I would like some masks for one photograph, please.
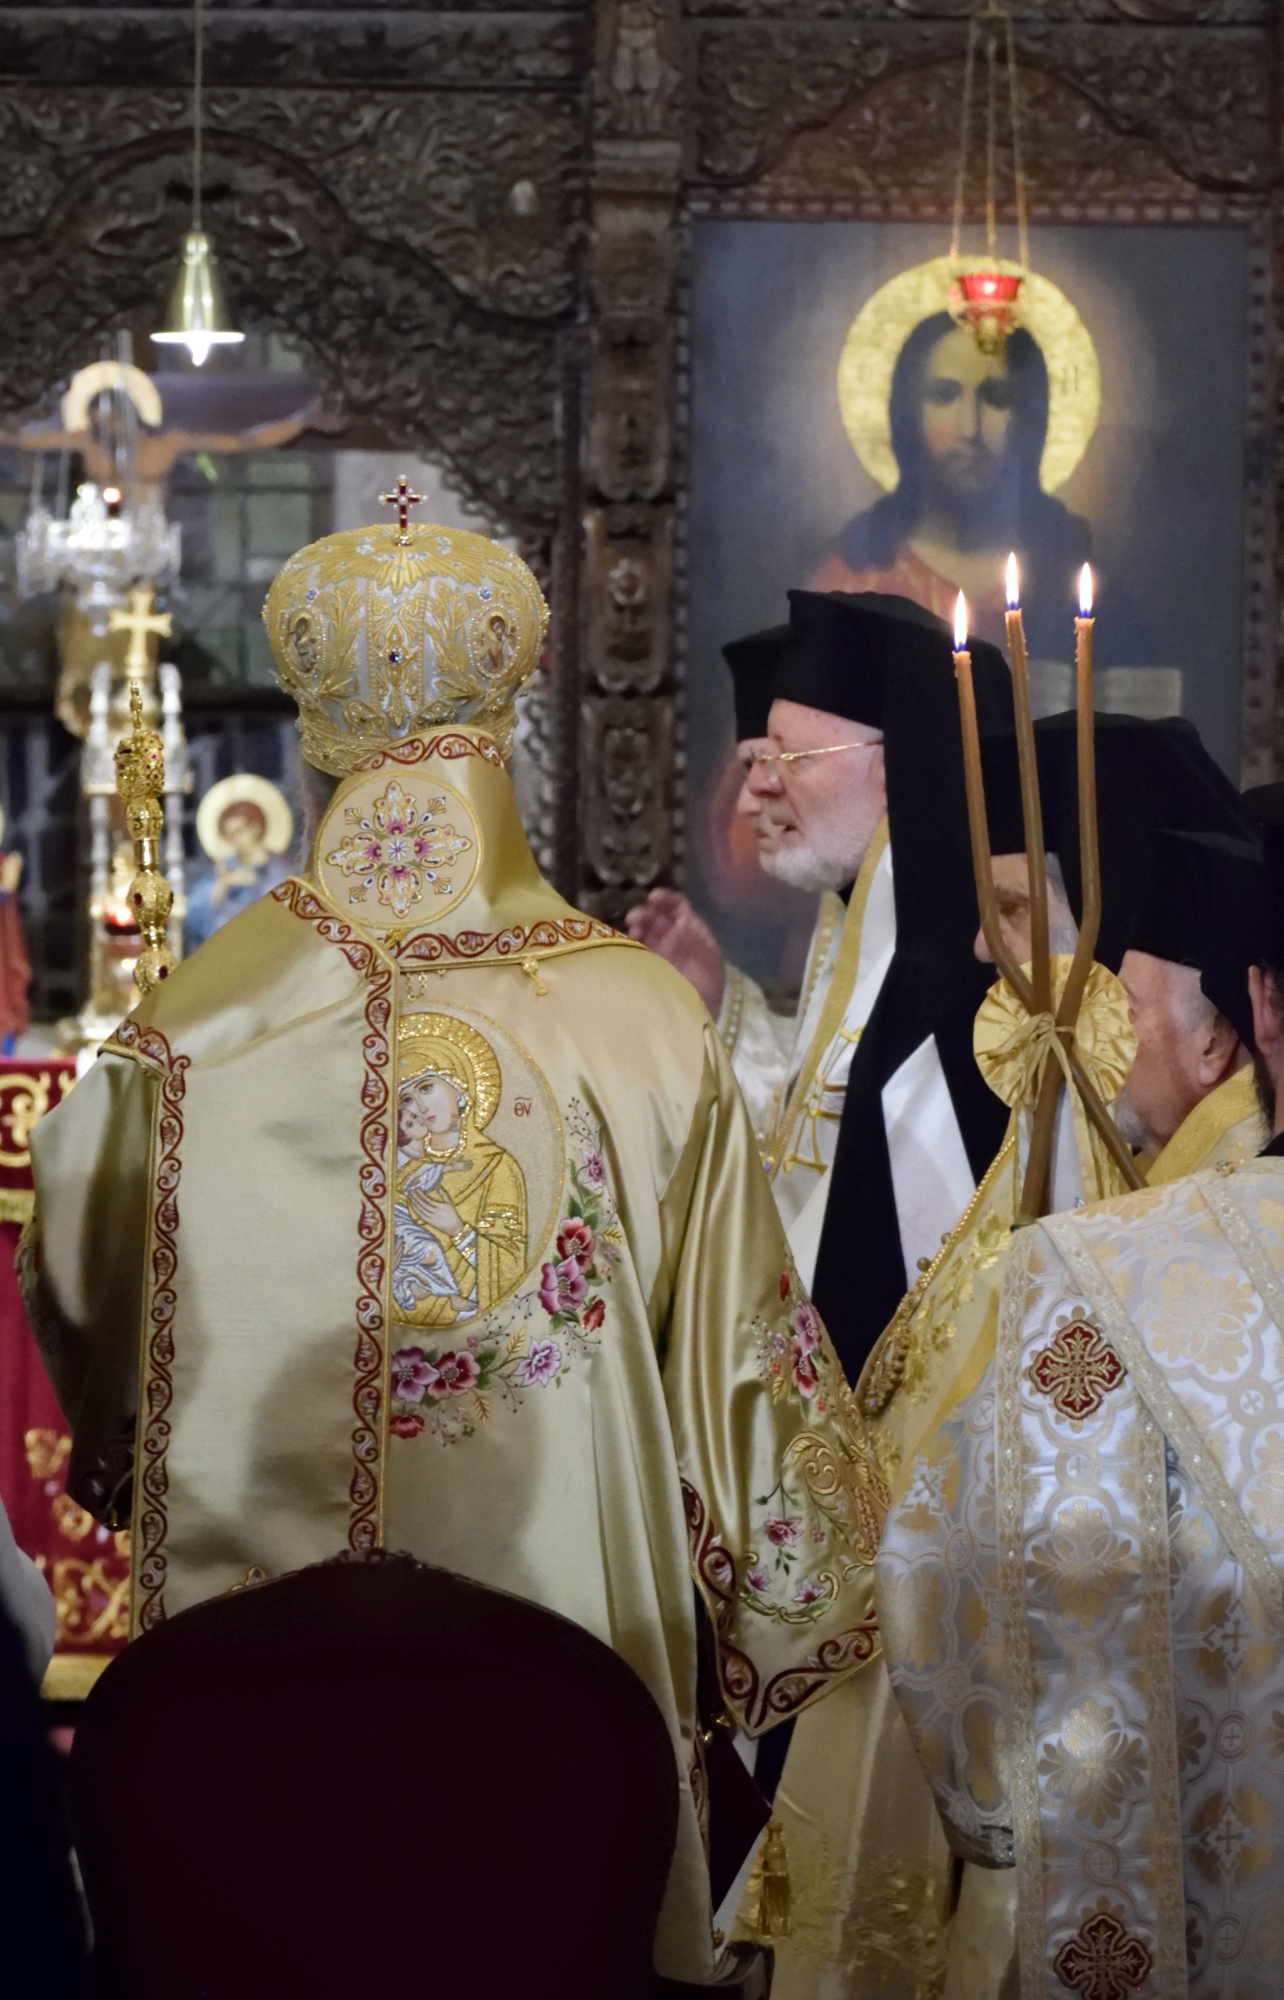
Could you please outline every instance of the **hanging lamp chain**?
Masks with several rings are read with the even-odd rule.
[[[1030,267],[1025,175],[1021,142],[1021,128],[1014,29],[1010,15],[1005,14],[1005,24],[1010,100],[1015,197],[1017,216],[1019,262],[1023,269],[1028,271]]]
[[[991,262],[997,261],[997,222],[995,180],[996,172],[996,127],[997,93],[996,40],[992,27],[986,42],[987,75],[985,192],[986,248]]]
[[[956,179],[950,258],[952,263],[957,263],[960,253],[966,186],[966,177],[969,148],[975,49],[978,24],[977,16],[973,16],[969,23],[966,50],[958,167]]]
[[[968,26],[960,126],[959,158],[955,182],[950,258],[957,265],[961,252],[972,136],[976,60],[981,30],[985,29],[986,86],[985,129],[984,201],[987,255],[997,262],[998,238],[997,172],[1000,27],[1002,23],[1003,53],[1006,59],[1019,261],[1022,269],[1029,270],[1028,224],[1015,39],[1011,16],[1005,8],[990,3],[971,16]]]
[[[194,231],[200,231],[201,225],[202,174],[203,72],[203,0],[194,0],[194,71],[193,94],[193,171],[192,226]]]

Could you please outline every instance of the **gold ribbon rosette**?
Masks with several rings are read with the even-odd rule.
[[[1059,1062],[1065,1074],[1085,1196],[1090,1201],[1126,1191],[1124,1183],[1101,1138],[1089,1120],[1071,1076],[1069,1052],[1055,1025],[1055,1016],[1072,962],[1070,955],[1062,954],[1050,958],[1053,1012],[1029,1014],[1005,978],[997,981],[977,1012],[974,1028],[974,1054],[986,1082],[1004,1102],[1019,1112],[1032,1113],[1047,1060]],[[1074,1048],[1086,1077],[1104,1104],[1114,1101],[1127,1079],[1136,1053],[1137,1040],[1124,988],[1116,975],[1096,962],[1090,969],[1074,1032]],[[1032,967],[1023,968],[1028,979]]]

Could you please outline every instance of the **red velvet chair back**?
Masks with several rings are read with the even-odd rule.
[[[633,1671],[595,1636],[543,1608],[398,1556],[332,1561],[194,1608],[128,1647],[96,1684],[76,1733],[70,1769],[74,1834],[95,1929],[96,1992],[128,2000],[298,2000],[406,1993],[450,2000],[630,2000],[648,1984],[652,1939],[676,1837],[677,1783],[670,1738],[657,1705]]]

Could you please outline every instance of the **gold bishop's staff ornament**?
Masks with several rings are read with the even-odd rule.
[[[132,730],[120,738],[115,751],[116,788],[126,810],[129,831],[134,847],[136,870],[128,898],[135,914],[143,947],[133,975],[141,995],[153,991],[178,965],[168,942],[167,925],[173,899],[171,888],[160,867],[164,815],[161,800],[164,784],[164,756],[161,736],[144,724],[141,686],[135,678],[129,687]]]

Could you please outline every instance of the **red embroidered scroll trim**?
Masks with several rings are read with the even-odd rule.
[[[486,735],[469,736],[461,732],[449,731],[437,736],[425,738],[410,738],[375,753],[357,765],[355,770],[371,772],[377,771],[391,764],[411,765],[435,756],[448,760],[456,760],[472,756],[480,757],[497,768],[503,769],[503,757],[497,745]]]
[[[174,1055],[163,1033],[127,1018],[103,1047],[140,1057],[158,1070],[161,1080],[161,1107],[155,1142],[154,1192],[149,1243],[152,1282],[147,1308],[143,1394],[139,1415],[134,1510],[137,1623],[140,1630],[150,1630],[165,1620],[165,1604],[168,1473],[166,1459],[171,1430],[169,1412],[173,1398],[173,1323],[176,1307],[178,1197],[184,1124],[182,1109],[190,1057]]]
[[[514,926],[498,932],[420,933],[404,940],[394,948],[399,960],[433,963],[445,957],[466,963],[490,955],[504,959],[598,941],[629,944],[634,942],[600,921],[584,918],[571,918],[563,920],[544,919],[530,926]]]
[[[366,1551],[379,1545],[385,1316],[384,1297],[388,1213],[389,1073],[392,969],[366,940],[336,916],[296,878],[273,889],[272,895],[336,946],[368,983],[362,1093],[359,1242],[356,1311],[358,1333],[354,1357],[353,1407],[357,1420],[352,1436],[354,1466],[350,1487],[349,1547]]]
[[[738,1593],[735,1563],[697,1490],[685,1481],[681,1482],[692,1566],[698,1581],[703,1586],[714,1625],[723,1689],[729,1701],[739,1710],[747,1729],[752,1731],[797,1712],[828,1683],[873,1657],[879,1642],[877,1622],[872,1618],[823,1642],[802,1665],[781,1670],[764,1683],[749,1656],[731,1643]]]

